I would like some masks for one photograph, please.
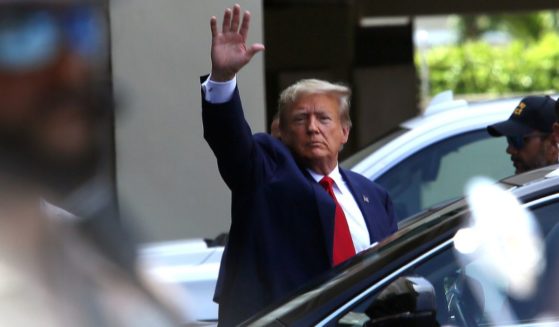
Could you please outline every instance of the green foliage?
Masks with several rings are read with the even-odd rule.
[[[559,90],[559,34],[552,32],[548,32],[535,42],[517,40],[503,46],[494,46],[478,41],[468,41],[452,46],[443,46],[430,49],[426,54],[426,60],[429,70],[430,95],[434,95],[442,91],[451,89],[457,94],[484,93],[501,94],[514,93],[522,93],[551,90]]]
[[[520,39],[528,41],[536,41],[542,37],[545,33],[553,31],[557,28],[556,12],[552,11],[537,12],[514,14],[475,15],[468,15],[458,16],[456,26],[461,41],[480,39],[483,34],[489,31],[502,31],[507,33],[515,39]]]

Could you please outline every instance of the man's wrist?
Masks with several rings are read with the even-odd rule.
[[[221,82],[215,81],[211,74],[202,85],[204,92],[204,96],[205,100],[211,103],[216,104],[224,103],[230,100],[233,94],[236,87],[236,76],[233,76],[233,78],[227,81]]]
[[[237,74],[230,74],[221,72],[217,72],[213,70],[212,71],[209,78],[212,81],[221,83],[230,81],[234,79],[236,75]]]

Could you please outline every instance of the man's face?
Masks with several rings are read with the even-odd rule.
[[[286,122],[282,124],[281,136],[283,141],[291,148],[295,155],[311,168],[326,163],[331,166],[337,164],[338,154],[342,147],[348,141],[349,128],[341,121],[338,98],[332,95],[322,94],[307,94],[299,97],[292,107],[288,109],[281,119],[286,119]]]
[[[28,123],[38,106],[36,95],[42,93],[48,84],[48,80],[43,73],[23,74],[9,74],[3,73],[0,69],[0,89],[3,90],[0,94],[0,130],[7,131],[14,129],[18,129]]]
[[[554,137],[551,135],[547,135],[540,133],[534,133],[529,135],[521,137],[522,141],[520,142],[511,142],[510,137],[506,151],[511,157],[515,170],[516,174],[543,167],[557,162],[557,147],[553,141]]]
[[[27,146],[36,158],[38,165],[44,165],[41,160],[68,160],[78,163],[81,158],[89,158],[95,146],[94,133],[95,124],[92,118],[96,112],[100,112],[94,94],[99,93],[101,84],[96,82],[101,76],[106,53],[106,27],[103,13],[98,6],[81,4],[81,2],[61,1],[65,4],[38,4],[33,5],[11,4],[0,4],[0,91],[0,137],[23,138],[29,140]]]
[[[37,4],[10,2],[0,4],[0,91],[0,128],[18,129],[22,126],[29,126],[30,120],[56,109],[56,103],[64,102],[63,98],[68,95],[84,94],[91,83],[92,69],[100,60],[94,58],[102,58],[106,41],[104,20],[98,8],[92,5],[80,5],[80,1],[37,1]]]

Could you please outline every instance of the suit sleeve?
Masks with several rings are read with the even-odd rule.
[[[225,182],[231,190],[242,190],[255,185],[263,178],[270,165],[270,161],[266,159],[253,138],[251,130],[244,116],[238,89],[236,88],[230,101],[220,104],[213,104],[204,100],[204,96],[202,93],[202,116],[204,132],[204,137],[217,158],[218,167],[221,175]]]

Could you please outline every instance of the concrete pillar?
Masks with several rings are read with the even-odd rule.
[[[136,0],[132,1],[111,1],[110,12],[112,43],[112,66],[113,78],[120,108],[116,118],[116,162],[117,186],[123,208],[137,217],[133,222],[144,235],[144,241],[198,237],[211,237],[228,230],[230,222],[230,193],[218,173],[216,161],[202,135],[199,76],[208,73],[210,68],[210,41],[209,18],[213,15],[221,17],[225,8],[232,5],[231,1],[217,0],[191,1],[169,0]],[[265,131],[265,118],[263,57],[260,53],[239,77],[247,118],[254,131]],[[252,27],[249,42],[263,42],[261,1],[237,1],[253,13]]]

